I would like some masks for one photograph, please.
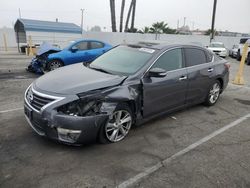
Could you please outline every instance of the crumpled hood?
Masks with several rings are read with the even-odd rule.
[[[125,76],[121,76],[108,74],[98,71],[86,67],[81,63],[71,65],[57,69],[46,74],[37,79],[34,83],[34,87],[41,91],[58,94],[78,94],[80,93],[107,87],[118,85],[127,77]]]
[[[62,51],[58,48],[53,46],[49,43],[47,42],[43,42],[40,47],[39,51],[37,53],[38,57],[39,56],[45,53],[52,51],[53,52],[57,52]]]

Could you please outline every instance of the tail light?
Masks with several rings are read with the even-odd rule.
[[[230,68],[230,62],[229,64],[228,62],[223,65],[229,70]]]

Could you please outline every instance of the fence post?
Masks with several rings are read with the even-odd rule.
[[[28,55],[31,56],[33,56],[34,55],[32,47],[32,39],[30,35],[29,36],[29,51]]]
[[[248,40],[244,45],[242,51],[242,56],[238,72],[237,73],[234,80],[233,79],[233,84],[240,85],[244,85],[244,81],[243,74],[244,66],[248,50]]]
[[[6,52],[8,51],[7,46],[7,42],[6,35],[7,34],[3,33],[4,44],[4,48]]]

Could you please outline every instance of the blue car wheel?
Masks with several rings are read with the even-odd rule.
[[[63,63],[59,60],[52,60],[48,62],[47,67],[48,71],[51,71],[63,66]]]

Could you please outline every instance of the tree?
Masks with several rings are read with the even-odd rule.
[[[140,33],[140,30],[139,32],[137,28],[130,28],[126,31],[129,33]]]
[[[163,22],[159,22],[153,23],[151,27],[150,26],[150,31],[148,32],[153,33],[160,34],[165,32],[163,31],[167,29],[167,23],[165,23],[162,21]]]
[[[131,28],[129,29],[133,30],[134,28],[135,16],[136,4],[136,0],[133,0],[133,10],[132,15]]]
[[[145,27],[140,30],[139,29],[139,33],[144,33],[142,34],[146,33],[149,33],[150,32],[150,28],[145,26]]]
[[[116,32],[117,31],[116,28],[116,23],[115,8],[115,0],[110,0],[110,6],[111,18],[112,32]]]
[[[164,32],[162,33],[167,34],[176,34],[177,33],[176,29],[173,29],[168,27],[162,31]]]
[[[125,0],[122,0],[121,8],[120,19],[120,32],[124,31],[123,30],[123,19],[125,4]]]
[[[128,11],[125,27],[125,32],[129,31],[127,30],[133,31],[135,30],[134,26],[135,18],[136,4],[136,0],[131,0],[130,6]],[[131,14],[132,13],[131,27],[129,28],[128,26]]]
[[[210,35],[211,33],[211,29],[208,29],[205,33],[205,35]],[[218,35],[218,33],[215,29],[214,31],[214,34],[217,35]]]
[[[163,33],[166,34],[174,34],[178,32],[176,30],[169,27],[168,28],[168,24],[163,21],[161,22],[159,22],[153,23],[151,27],[146,27],[146,26],[137,32],[142,33],[148,33],[163,34]]]

